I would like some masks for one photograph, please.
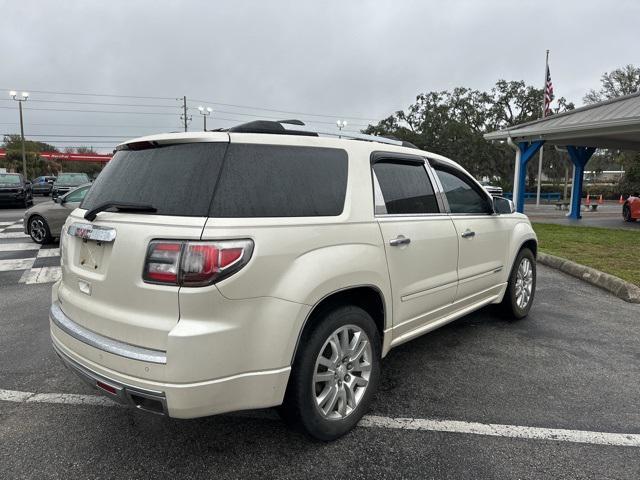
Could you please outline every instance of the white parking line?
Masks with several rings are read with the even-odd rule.
[[[51,266],[47,267],[32,268],[25,270],[18,283],[28,284],[47,283],[53,283],[60,279],[62,274],[60,266]]]
[[[18,259],[0,260],[0,271],[9,271],[30,269],[35,261],[35,258],[28,258],[24,259]]]
[[[30,238],[29,236],[23,233],[23,231],[19,231],[15,232],[10,232],[0,233],[0,239],[5,239],[24,238]]]
[[[0,243],[0,252],[5,251],[12,251],[33,250],[38,250],[41,248],[41,244],[32,243]]]
[[[381,417],[383,416],[366,415],[359,423],[358,427],[420,431],[431,431],[525,439],[558,441],[589,444],[615,446],[640,447],[640,434],[631,434],[559,429],[483,423],[446,420]],[[36,403],[82,405],[93,405],[111,407],[119,405],[104,397],[89,395],[50,393],[37,393],[0,389],[0,401],[5,401],[17,403]]]

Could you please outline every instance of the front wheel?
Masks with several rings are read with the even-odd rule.
[[[527,248],[523,248],[519,253],[513,265],[506,292],[502,302],[503,309],[508,316],[513,319],[520,319],[527,316],[531,308],[534,298],[536,283],[536,263],[535,258],[531,250]]]
[[[623,217],[626,222],[633,222],[634,220],[632,216],[631,215],[631,210],[629,205],[627,204],[626,203],[623,207]]]
[[[35,215],[29,219],[28,230],[29,234],[34,242],[40,244],[45,244],[50,243],[52,239],[49,227],[45,219],[37,215]]]
[[[367,411],[379,384],[381,345],[378,330],[371,316],[361,308],[354,306],[342,306],[323,313],[310,331],[303,336],[292,370],[284,402],[279,411],[287,422],[299,428],[312,437],[324,441],[335,440],[350,431]]]

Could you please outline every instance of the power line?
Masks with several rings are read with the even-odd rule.
[[[175,97],[144,96],[129,95],[111,94],[99,93],[77,92],[70,92],[48,91],[28,89],[24,89],[32,93],[37,93],[57,95],[84,96],[106,97],[121,98],[149,99],[164,100],[174,100]],[[0,88],[0,90],[13,90],[15,89],[9,88]]]
[[[295,115],[322,117],[331,118],[342,118],[367,121],[378,122],[378,120],[369,118],[349,116],[338,114],[317,114],[305,112],[301,112],[282,110],[251,106],[235,104],[222,103],[205,100],[192,99],[191,101],[199,103],[206,103],[214,105],[225,106],[245,109],[267,111],[277,113],[281,113]]]
[[[51,100],[29,99],[29,102],[38,103],[70,104],[87,105],[117,106],[134,107],[140,107],[163,108],[174,108],[174,105],[164,105],[142,104],[117,103],[97,102],[83,102],[71,100]],[[14,101],[11,99],[0,99],[0,100],[5,101]]]
[[[236,104],[216,102],[208,100],[192,99],[191,102],[207,103],[220,106],[225,106],[250,110],[256,110],[293,115],[300,115],[312,117],[339,118],[343,118],[357,120],[361,120],[369,122],[376,122],[379,120],[357,116],[352,116],[340,114],[302,112],[296,111],[282,110],[270,108]],[[56,95],[85,96],[123,98],[163,100],[174,100],[178,97],[143,96],[135,95],[128,95],[82,92],[67,92],[24,89],[32,93],[38,93]],[[0,90],[12,90],[9,88],[0,88]]]

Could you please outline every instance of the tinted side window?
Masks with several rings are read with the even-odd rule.
[[[347,153],[342,149],[254,144],[232,144],[229,147],[211,209],[210,216],[227,218],[266,217],[338,216],[343,212],[347,183],[348,159]]]
[[[72,203],[77,202],[81,202],[84,198],[89,188],[88,185],[87,187],[83,187],[72,192],[65,196],[64,199],[67,202]]]
[[[451,213],[469,213],[486,214],[491,213],[491,208],[485,195],[481,194],[478,190],[479,188],[472,183],[460,173],[435,167],[435,170],[441,183],[449,205]]]
[[[374,164],[373,168],[380,187],[386,208],[387,214],[410,214],[439,213],[438,207],[434,192],[426,171],[424,165],[389,161],[382,161]]]

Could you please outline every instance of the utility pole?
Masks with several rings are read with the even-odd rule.
[[[9,94],[13,100],[17,101],[19,104],[20,132],[21,130],[21,148],[23,168],[23,174],[26,181],[28,178],[26,159],[25,140],[24,135],[23,114],[22,103],[28,100],[29,96],[29,92],[22,92],[22,98],[18,98],[17,92],[12,90]]]
[[[538,173],[537,180],[537,185],[536,206],[540,206],[541,182],[542,169],[543,159],[543,153],[544,145],[541,145],[539,153]],[[547,79],[548,65],[549,51],[547,48],[546,53],[545,69],[544,78],[542,98],[542,118],[545,118],[546,113],[545,108],[545,98],[547,86]]]
[[[186,96],[183,96],[183,113],[184,127],[184,131],[187,132],[188,128],[187,106]]]

